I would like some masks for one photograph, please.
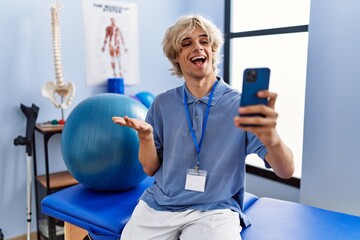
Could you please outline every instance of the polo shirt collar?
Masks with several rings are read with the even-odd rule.
[[[220,99],[224,93],[226,89],[226,85],[222,78],[221,77],[217,77],[218,82],[219,81],[215,89],[213,97],[211,104],[211,106],[215,106]],[[207,104],[209,99],[210,93],[209,93],[205,96],[201,98],[197,98],[193,96],[186,86],[185,82],[182,87],[182,100],[184,97],[184,89],[185,89],[187,96],[187,104],[190,104],[196,101],[200,101],[204,103],[205,104]]]

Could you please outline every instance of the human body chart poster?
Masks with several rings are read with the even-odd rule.
[[[86,84],[92,86],[105,84],[108,78],[123,78],[125,85],[134,85],[140,83],[139,76],[138,17],[138,9],[136,3],[128,3],[111,0],[102,1],[100,0],[82,0],[83,7],[84,25],[86,60]]]

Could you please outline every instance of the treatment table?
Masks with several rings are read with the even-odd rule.
[[[241,234],[243,240],[345,240],[360,240],[360,217],[350,215],[326,210],[291,202],[267,198],[261,198],[246,192],[244,202],[244,213],[251,219],[252,225],[243,230]],[[61,190],[45,197],[42,202],[42,213],[71,224],[86,230],[91,239],[98,240],[113,240],[120,239],[122,230],[129,219],[137,203],[137,201],[145,189],[153,183],[153,178],[148,177],[136,187],[126,191],[120,192],[108,192],[92,190],[80,184]]]

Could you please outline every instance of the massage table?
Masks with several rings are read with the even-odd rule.
[[[360,240],[360,217],[350,215],[326,210],[297,203],[262,197],[261,198],[249,193],[245,193],[244,204],[244,212],[251,220],[252,224],[241,232],[242,240],[323,240]],[[86,230],[91,239],[98,240],[113,240],[120,239],[122,230],[129,219],[137,203],[138,199],[146,188],[153,183],[153,178],[148,177],[136,187],[126,191],[120,192],[109,192],[92,190],[80,184],[61,190],[45,197],[42,201],[42,212],[47,215]]]

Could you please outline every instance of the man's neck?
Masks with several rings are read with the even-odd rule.
[[[199,79],[185,79],[185,82],[188,89],[194,97],[199,98],[201,98],[205,96],[210,92],[213,85],[216,80],[216,76],[214,75]]]

